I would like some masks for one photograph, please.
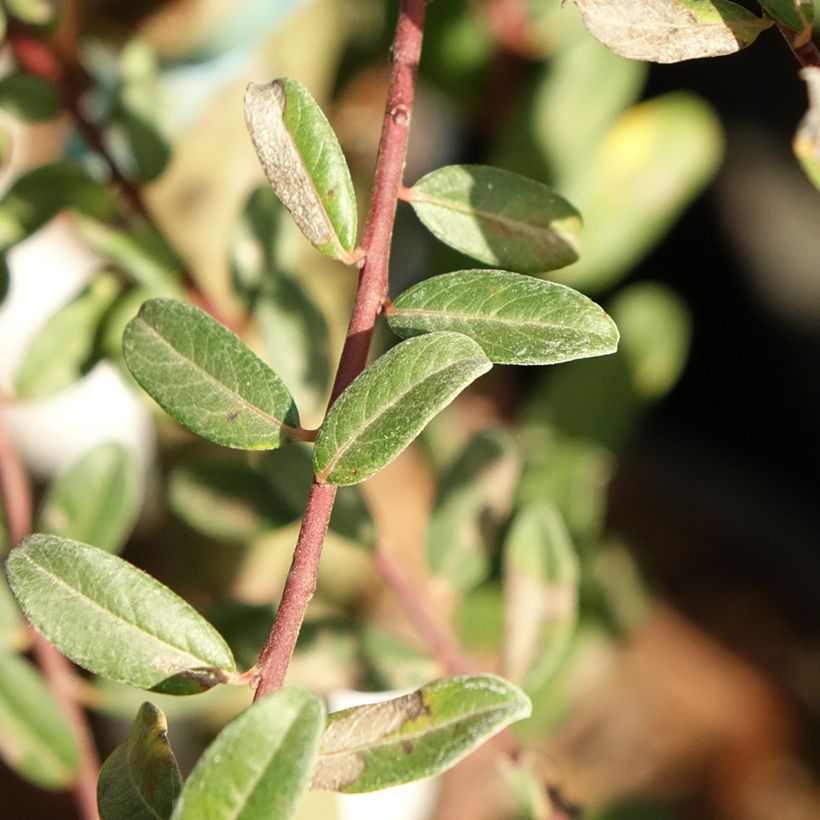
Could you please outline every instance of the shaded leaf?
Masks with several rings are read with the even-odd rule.
[[[176,820],[233,820],[240,817],[244,820],[289,820],[308,786],[324,723],[324,707],[316,696],[304,689],[285,688],[261,698],[226,726],[206,750],[187,781],[172,816]]]
[[[440,664],[428,655],[409,645],[406,641],[375,627],[366,627],[362,632],[361,652],[364,663],[374,678],[374,686],[378,689],[404,689],[415,688],[440,673]]]
[[[529,716],[531,706],[525,694],[506,681],[491,674],[448,678],[429,683],[413,693],[387,701],[348,709],[329,715],[312,783],[313,788],[353,793],[375,791],[444,772],[508,724]]]
[[[509,435],[500,430],[484,430],[475,435],[442,477],[427,531],[427,556],[431,572],[461,590],[470,589],[482,581],[489,571],[492,551],[503,520],[509,512],[513,492],[520,466],[517,450]]]
[[[815,15],[814,3],[810,0],[759,0],[760,4],[768,15],[776,21],[785,25],[797,32],[801,32],[810,27]]]
[[[141,706],[127,738],[106,760],[100,770],[97,787],[98,806],[101,820],[168,820],[182,788],[182,777],[167,738],[167,721],[163,711],[147,701]]]
[[[20,611],[3,575],[0,575],[0,653],[9,650],[21,650],[26,647],[28,636],[26,628]]]
[[[126,364],[136,379],[164,410],[193,432],[217,444],[242,449],[272,449],[299,437],[299,416],[291,396],[284,384],[237,336],[199,309],[178,300],[155,299],[144,303],[137,317],[127,325],[122,341]]]
[[[59,790],[69,787],[77,776],[80,767],[79,752],[70,726],[39,672],[30,662],[10,651],[3,649],[0,653],[0,755],[6,764],[27,780],[43,788]]]
[[[506,271],[464,270],[440,275],[423,281],[401,294],[386,311],[390,327],[400,336],[405,337],[433,331],[448,330],[462,333],[477,341],[491,361],[498,364],[545,365],[610,353],[617,348],[618,332],[613,322],[600,307],[583,295],[565,286]]]
[[[39,76],[22,71],[15,71],[0,78],[0,109],[17,119],[26,122],[39,122],[53,119],[60,114],[62,103],[60,94],[54,85]]]
[[[359,483],[381,469],[405,449],[435,414],[454,399],[466,386],[492,367],[478,344],[458,333],[442,332],[429,334],[401,342],[364,370],[339,397],[330,409],[319,431],[314,451],[314,465],[317,478],[323,482],[345,485]]]
[[[585,25],[592,35],[614,51],[624,57],[661,63],[672,63],[694,58],[718,56],[733,53],[751,44],[761,32],[771,25],[770,20],[759,18],[739,5],[727,0],[576,0]]]
[[[139,513],[142,497],[136,466],[128,449],[121,444],[112,442],[99,445],[85,454],[62,474],[50,488],[40,512],[37,528],[41,531],[90,544],[112,553],[119,552],[129,536]]]
[[[290,212],[301,231],[318,250],[335,258],[346,259],[355,246],[357,213],[355,197],[348,167],[335,134],[322,111],[304,87],[293,78],[281,78],[267,85],[249,84],[245,94],[245,115],[247,127],[263,168],[276,194]]]
[[[525,273],[538,273],[562,267],[578,260],[581,219],[575,208],[543,184],[498,168],[473,165],[454,165],[436,170],[421,179],[407,194],[408,200],[421,220],[436,237],[451,247],[488,264]]]
[[[104,272],[95,276],[94,280],[78,295],[49,318],[31,342],[22,359],[15,375],[15,394],[22,399],[36,399],[64,389],[77,381],[90,370],[99,358],[94,340],[100,323],[120,292],[120,285],[112,274]]]
[[[528,691],[538,688],[550,677],[564,658],[572,636],[577,616],[577,599],[580,570],[575,552],[563,521],[554,505],[542,503],[523,507],[514,519],[504,547],[504,592],[505,604],[504,673],[512,680],[520,683]]]
[[[119,558],[89,546],[55,536],[37,534],[27,537],[8,557],[7,568],[10,585],[28,618],[60,651],[86,669],[119,682],[173,694],[193,694],[227,680],[236,667],[225,641],[192,607],[152,577]]]
[[[809,103],[807,111],[799,125],[793,141],[793,150],[805,173],[815,186],[820,190],[820,67],[807,67],[800,70],[800,76],[805,82],[807,87]]]

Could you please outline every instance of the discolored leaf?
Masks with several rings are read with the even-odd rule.
[[[156,580],[125,561],[96,548],[56,536],[36,534],[28,537],[10,553],[7,563],[9,583],[22,608],[34,625],[64,654],[89,671],[132,686],[175,694],[194,694],[226,680],[236,670],[233,658],[222,637],[188,604]]]
[[[353,793],[375,791],[441,773],[449,768],[507,725],[528,716],[531,706],[525,694],[506,681],[491,674],[448,678],[429,683],[413,693],[383,702],[348,709],[329,715],[313,777],[312,788]]]
[[[215,443],[240,449],[273,449],[300,437],[298,411],[285,385],[237,336],[199,309],[178,300],[154,299],[145,303],[137,316],[127,325],[123,339],[124,359],[135,378],[163,409],[193,432]]]
[[[519,683],[528,691],[537,689],[549,678],[564,658],[572,636],[577,616],[577,600],[579,577],[578,561],[565,526],[556,508],[550,504],[542,503],[523,507],[514,519],[504,547],[504,594],[505,600],[504,673],[512,680]]]
[[[168,820],[182,788],[182,777],[167,738],[167,721],[163,711],[147,701],[141,706],[127,738],[106,760],[100,770],[97,787],[97,797],[100,820]]]
[[[451,247],[488,264],[525,273],[538,273],[562,267],[578,260],[581,217],[572,206],[542,183],[493,167],[456,164],[436,170],[421,179],[407,194],[408,200],[421,220],[436,237]]]
[[[805,82],[807,87],[809,103],[807,111],[799,125],[793,141],[793,150],[806,175],[819,190],[820,188],[820,67],[807,67],[800,70],[800,76]]]
[[[206,750],[187,781],[172,816],[173,820],[234,820],[238,818],[245,820],[287,820],[292,817],[308,785],[324,724],[324,707],[316,696],[304,689],[285,688],[261,698],[226,726]]]
[[[406,337],[433,331],[454,330],[475,339],[492,362],[501,364],[544,365],[615,352],[619,334],[613,322],[598,305],[571,288],[507,271],[465,270],[440,275],[423,281],[401,294],[386,311],[389,325],[399,336]]]
[[[356,202],[349,170],[335,134],[321,110],[305,88],[294,79],[282,77],[267,85],[249,84],[245,94],[245,119],[253,143],[263,168],[276,194],[288,209],[302,232],[317,249],[329,256],[348,261],[356,240]]]
[[[6,764],[27,780],[43,788],[58,790],[68,788],[77,776],[80,766],[79,751],[71,728],[38,670],[26,659],[3,648],[0,652],[0,755]]]
[[[438,332],[406,340],[389,351],[362,372],[339,397],[329,411],[318,433],[314,453],[314,467],[318,481],[343,485],[359,483],[383,468],[408,446],[432,417],[448,404],[469,384],[492,367],[478,344],[464,335],[450,332]]]
[[[59,115],[62,105],[60,94],[55,86],[39,76],[22,71],[15,71],[0,78],[0,109],[16,119],[26,122],[39,122],[53,119]]]
[[[738,4],[724,0],[575,0],[585,25],[592,35],[621,56],[660,63],[672,63],[694,58],[718,56],[733,53],[751,44],[761,32],[771,25],[771,20],[758,18]]]
[[[129,536],[138,515],[142,498],[142,493],[135,463],[129,451],[121,444],[110,442],[95,447],[72,465],[57,479],[48,492],[38,519],[38,529],[44,532],[91,544],[111,553],[119,552]]]

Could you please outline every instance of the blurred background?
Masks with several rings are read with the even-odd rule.
[[[436,0],[430,3],[405,182],[451,163],[491,164],[546,182],[578,208],[585,219],[580,262],[544,276],[574,287],[603,304],[622,330],[621,348],[615,356],[546,368],[496,368],[436,419],[413,447],[362,489],[375,523],[332,535],[290,680],[324,693],[409,688],[444,673],[374,568],[367,548],[377,541],[414,581],[425,604],[480,668],[518,677],[534,700],[534,716],[514,728],[523,752],[516,767],[487,747],[443,777],[417,818],[593,818],[597,820],[811,820],[820,816],[820,482],[820,195],[801,171],[789,144],[807,103],[795,60],[775,29],[735,56],[652,67],[616,57],[584,32],[575,5],[554,0]],[[58,479],[98,443],[117,440],[131,455],[141,512],[123,553],[204,611],[230,638],[241,664],[251,665],[267,633],[298,528],[303,461],[282,451],[246,459],[196,439],[176,426],[136,389],[121,364],[121,328],[149,295],[181,293],[188,276],[289,384],[308,427],[320,423],[355,287],[353,273],[317,255],[276,206],[246,134],[241,105],[246,83],[293,75],[319,100],[341,140],[365,214],[382,115],[397,2],[374,0],[149,0],[129,2],[67,2],[49,52],[71,81],[84,80],[69,96],[148,209],[127,195],[114,202],[98,145],[40,86],[21,94],[2,83],[0,237],[9,274],[0,288],[0,373],[8,429],[44,500]],[[153,698],[169,715],[170,739],[187,773],[206,742],[248,699],[226,687],[192,699]],[[478,265],[441,245],[400,204],[391,267],[393,293],[431,275]],[[545,510],[578,570],[517,587],[516,562],[527,517]],[[144,694],[86,678],[82,686],[104,755],[120,742]],[[0,763],[0,813],[7,817],[74,817],[69,795],[37,789]],[[368,817],[367,809],[317,793],[304,802],[303,818]],[[0,71],[15,77],[21,51],[11,2]],[[563,584],[573,604],[550,621],[538,607]],[[18,618],[4,619],[5,642],[26,651]],[[545,627],[522,651],[515,636],[533,619]],[[57,160],[65,164],[25,187],[18,180]],[[40,3],[21,3],[24,19],[39,25]],[[375,346],[382,351],[393,341],[382,327]]]

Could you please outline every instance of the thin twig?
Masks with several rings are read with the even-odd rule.
[[[387,294],[390,249],[399,189],[402,182],[427,0],[402,0],[391,52],[393,66],[388,92],[369,213],[361,246],[364,254],[355,301],[330,400],[330,405],[365,367],[375,324]],[[292,563],[269,639],[258,660],[257,698],[282,686],[308,604],[315,591],[319,561],[335,498],[335,487],[314,481],[311,487]]]
[[[782,24],[776,22],[776,26],[791,50],[801,67],[820,67],[820,51],[817,44],[811,37],[805,37],[803,33],[797,32]]]
[[[73,796],[80,815],[85,820],[99,820],[96,797],[96,786],[99,769],[99,760],[87,717],[80,705],[75,692],[71,664],[58,650],[41,635],[34,630],[34,654],[44,674],[49,687],[71,726],[80,751],[80,769],[73,787]],[[13,544],[19,543],[32,529],[32,499],[29,479],[9,436],[5,424],[5,406],[0,398],[0,495],[6,513],[10,539]]]

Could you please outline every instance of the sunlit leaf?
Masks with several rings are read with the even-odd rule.
[[[120,291],[120,285],[112,274],[104,272],[97,275],[83,291],[48,319],[28,347],[15,375],[15,394],[23,399],[35,399],[57,392],[73,384],[89,371],[99,358],[94,341],[98,327]]]
[[[238,818],[245,820],[289,820],[309,785],[311,772],[324,725],[324,707],[316,696],[304,689],[285,688],[261,698],[226,726],[206,750],[187,781],[172,816],[174,820],[234,820]]]
[[[752,43],[761,31],[771,25],[770,20],[759,18],[739,5],[727,0],[575,0],[585,24],[590,33],[612,50],[626,58],[663,63],[672,63],[694,58],[718,56],[735,52]]]
[[[382,702],[348,709],[329,715],[312,783],[313,788],[353,793],[375,791],[444,772],[507,725],[530,714],[530,700],[518,689],[503,679],[490,675],[476,675],[449,678],[435,681],[408,695]]]
[[[3,648],[0,652],[0,755],[5,763],[26,779],[43,788],[59,790],[69,787],[79,772],[79,752],[71,728],[39,672],[29,661]]]
[[[816,187],[820,189],[820,67],[807,67],[800,70],[800,75],[806,83],[808,93],[809,103],[807,111],[799,125],[793,141],[793,150],[807,176]]]
[[[423,281],[401,294],[386,311],[389,324],[398,335],[405,337],[433,331],[455,330],[476,340],[492,362],[502,364],[545,365],[610,353],[617,348],[618,332],[613,322],[598,305],[571,288],[511,272],[494,270],[465,270],[440,275]]]
[[[116,681],[138,687],[177,694],[193,694],[225,681],[235,669],[234,659],[223,639],[192,607],[152,577],[119,558],[93,547],[48,534],[28,536],[10,555],[6,564],[10,586],[29,619],[60,651],[86,669]]]
[[[138,515],[142,498],[136,466],[130,453],[123,445],[111,442],[96,446],[73,464],[57,479],[48,492],[38,519],[38,530],[90,544],[112,553],[119,552],[129,536]]]
[[[168,726],[164,712],[147,701],[141,706],[127,738],[106,760],[100,770],[97,788],[98,806],[101,820],[168,820],[182,788],[182,778],[167,737]]]
[[[523,508],[514,519],[504,547],[505,636],[503,643],[505,675],[529,691],[538,687],[549,678],[565,656],[576,622],[579,569],[577,558],[564,524],[557,510],[551,504],[535,504]]]
[[[408,200],[421,220],[436,237],[453,248],[488,264],[525,273],[539,273],[562,267],[578,260],[581,219],[574,207],[541,183],[494,167],[467,165],[456,165],[439,169],[422,178],[407,194]]]
[[[39,76],[22,71],[15,71],[0,78],[0,109],[17,119],[26,122],[39,122],[53,119],[61,112],[62,104],[60,94],[55,86]]]
[[[284,384],[237,336],[199,309],[178,300],[155,299],[145,303],[137,317],[127,325],[123,339],[123,348],[127,365],[136,379],[164,410],[195,433],[216,443],[240,449],[273,449],[298,437],[299,417],[291,396]]]
[[[335,484],[354,484],[364,480],[384,467],[409,445],[432,417],[448,404],[469,384],[492,367],[478,344],[465,336],[450,332],[441,332],[408,339],[394,347],[362,372],[333,404],[318,433],[314,453],[315,472],[320,481]]]
[[[55,22],[58,12],[58,3],[54,0],[4,0],[8,13],[26,23],[36,26],[47,26]]]
[[[246,123],[259,159],[274,190],[308,240],[323,253],[336,258],[346,259],[355,246],[357,217],[355,197],[347,164],[336,137],[324,114],[305,88],[294,79],[282,77],[267,85],[249,84],[245,96],[245,113]]]

